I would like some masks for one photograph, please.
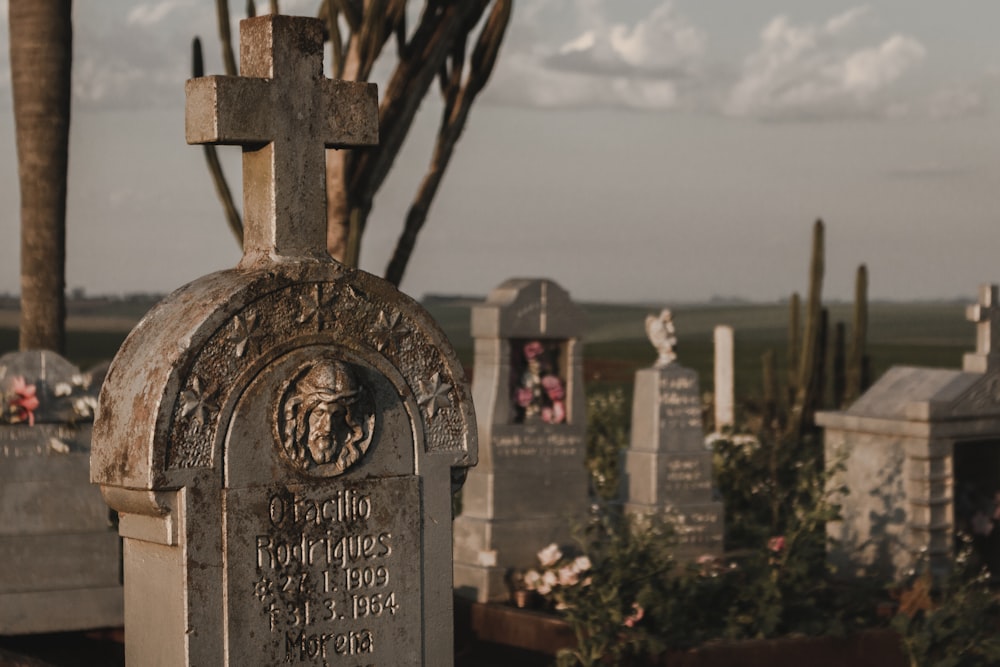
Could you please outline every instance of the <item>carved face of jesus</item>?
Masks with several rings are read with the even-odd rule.
[[[308,436],[307,445],[309,452],[316,464],[325,464],[330,462],[337,453],[340,447],[337,436],[339,431],[345,430],[337,427],[343,425],[345,420],[345,408],[337,402],[332,400],[324,400],[320,398],[308,414]]]

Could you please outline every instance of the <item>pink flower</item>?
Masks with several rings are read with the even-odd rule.
[[[785,546],[785,540],[784,536],[776,536],[769,539],[768,544],[768,549],[773,552],[778,553],[784,550]]]
[[[29,425],[34,426],[34,411],[39,407],[40,403],[36,395],[36,386],[27,384],[22,376],[16,376],[13,380],[12,390],[16,397],[11,400],[11,406],[16,412],[15,419],[19,422],[28,421]]]
[[[553,401],[562,401],[565,397],[565,393],[562,381],[556,375],[546,375],[541,380],[541,384],[549,399]]]
[[[644,609],[637,603],[633,603],[632,608],[632,613],[624,619],[623,624],[627,627],[634,627],[641,621],[644,616]]]
[[[562,423],[566,420],[565,405],[560,401],[555,401],[551,407],[544,407],[541,412],[542,420],[547,423],[556,424]]]
[[[518,405],[523,408],[527,407],[533,402],[533,394],[532,389],[523,387],[516,388],[515,399]]]
[[[537,553],[537,556],[541,565],[547,568],[553,566],[564,556],[556,543],[552,543]]]
[[[539,357],[544,353],[544,348],[541,342],[536,340],[529,342],[524,346],[523,350],[525,358],[530,361]]]

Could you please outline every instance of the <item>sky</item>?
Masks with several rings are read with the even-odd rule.
[[[826,296],[850,299],[857,265],[867,263],[873,299],[975,298],[977,284],[1000,281],[1000,47],[1000,7],[996,0],[876,0],[858,4],[828,0],[515,0],[512,20],[493,78],[477,102],[414,252],[401,289],[418,298],[427,293],[481,295],[511,277],[552,277],[579,300],[674,304],[725,296],[770,302],[807,289],[811,226],[818,217],[826,222]],[[208,73],[222,73],[213,3],[204,0],[74,2],[74,96],[70,151],[67,287],[94,293],[168,292],[202,275],[236,265],[241,253],[227,228],[198,148],[184,144],[184,81],[190,74],[190,38],[202,36]],[[430,155],[440,105],[434,92],[426,102],[388,180],[377,197],[363,242],[361,268],[382,274]],[[11,108],[6,0],[0,0],[0,226],[9,241],[0,245],[0,292],[19,291],[17,166]],[[224,148],[223,157],[233,190],[239,191],[240,149]],[[284,13],[315,15],[317,0],[284,0]]]

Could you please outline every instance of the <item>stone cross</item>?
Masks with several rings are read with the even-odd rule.
[[[977,325],[976,342],[976,352],[972,354],[966,354],[963,361],[964,370],[972,372],[984,372],[991,370],[1000,365],[1000,298],[998,298],[998,284],[982,284],[979,290],[979,303],[967,307],[966,318]]]
[[[453,663],[452,485],[477,458],[475,417],[462,366],[447,339],[424,309],[383,280],[335,262],[325,251],[324,148],[376,141],[377,104],[374,86],[327,81],[321,74],[322,24],[317,19],[269,15],[241,21],[241,70],[251,78],[209,77],[188,82],[188,139],[194,142],[234,143],[244,146],[245,255],[237,268],[199,278],[160,302],[129,335],[107,373],[95,422],[91,477],[118,516],[124,551],[126,661],[130,665],[340,665],[447,666]]]
[[[378,144],[376,89],[375,85],[327,79],[322,72],[323,42],[321,22],[303,22],[301,18],[279,15],[241,25],[240,76],[206,76],[187,81],[186,135],[188,143],[241,145],[243,149],[244,216],[245,224],[244,249],[247,261],[260,256],[323,258],[326,254],[325,149]]]

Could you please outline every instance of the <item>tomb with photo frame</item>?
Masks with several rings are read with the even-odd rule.
[[[374,85],[328,80],[322,74],[323,23],[310,18],[270,15],[241,21],[241,77],[203,77],[188,82],[188,142],[243,144],[245,233],[244,256],[238,267],[196,280],[157,305],[129,336],[110,368],[100,401],[90,476],[118,512],[124,548],[126,660],[131,664],[268,665],[280,664],[451,665],[453,616],[451,514],[452,483],[476,457],[475,417],[461,366],[446,338],[424,309],[383,280],[339,264],[327,256],[323,168],[326,148],[369,145],[377,141],[377,105]]]
[[[545,279],[510,279],[492,291],[485,302],[473,308],[471,326],[475,347],[473,390],[479,426],[480,464],[470,471],[463,490],[461,514],[455,520],[455,585],[459,594],[483,602],[507,599],[511,592],[511,574],[538,566],[537,552],[550,543],[570,544],[572,526],[585,518],[588,505],[588,476],[585,466],[585,406],[582,371],[582,341],[584,314],[560,285]]]
[[[846,485],[848,494],[836,497],[842,519],[828,524],[827,533],[834,539],[827,556],[843,577],[865,576],[898,577],[927,564],[938,575],[950,570],[956,552],[958,532],[971,537],[977,554],[997,574],[1000,564],[998,513],[1000,486],[1000,304],[997,285],[982,285],[978,303],[969,307],[967,315],[977,326],[976,351],[965,355],[962,370],[894,366],[845,411],[817,413],[817,423],[824,428],[825,463],[834,473],[829,485],[832,491]]]

